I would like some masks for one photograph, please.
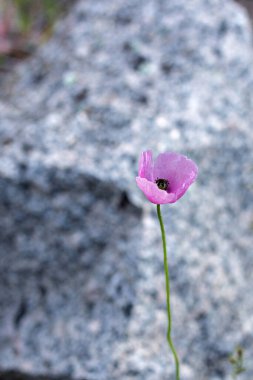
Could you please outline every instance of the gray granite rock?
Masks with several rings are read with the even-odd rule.
[[[1,78],[0,109],[0,200],[0,379],[55,377],[77,380],[152,380],[173,378],[174,366],[166,342],[166,320],[163,266],[160,233],[154,206],[148,203],[135,185],[138,157],[141,151],[151,147],[156,153],[166,150],[175,150],[191,156],[198,163],[200,175],[197,182],[176,205],[162,207],[168,240],[172,286],[173,335],[182,363],[182,380],[231,379],[227,357],[238,343],[245,348],[247,371],[240,379],[248,380],[253,377],[252,348],[253,315],[252,284],[253,173],[252,132],[253,61],[251,31],[247,17],[241,8],[231,1],[208,0],[127,0],[85,0],[77,2],[66,18],[57,25],[53,38],[39,50],[34,57],[16,67],[15,72]]]

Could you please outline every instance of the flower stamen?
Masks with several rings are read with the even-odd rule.
[[[166,179],[161,179],[157,178],[155,181],[155,182],[157,185],[159,189],[167,191],[165,190],[168,190],[169,185],[169,181]]]

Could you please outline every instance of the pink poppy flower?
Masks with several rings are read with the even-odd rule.
[[[160,204],[173,203],[182,197],[189,187],[195,180],[197,178],[198,170],[197,166],[192,160],[187,158],[187,157],[174,152],[167,152],[160,154],[154,162],[152,156],[152,151],[146,151],[141,154],[139,165],[139,174],[136,178],[137,185],[143,192],[149,201],[155,204]]]

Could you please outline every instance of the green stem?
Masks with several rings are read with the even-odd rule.
[[[175,363],[176,371],[176,380],[180,380],[180,366],[178,356],[171,337],[172,323],[170,304],[170,284],[169,273],[167,256],[166,241],[165,231],[161,213],[160,206],[161,205],[157,205],[157,213],[160,224],[162,239],[163,244],[164,260],[164,268],[166,283],[167,308],[168,320],[167,340],[170,348],[173,354]]]

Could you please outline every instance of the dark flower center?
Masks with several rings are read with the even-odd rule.
[[[156,181],[155,181],[159,189],[163,190],[167,190],[169,186],[169,181],[166,179],[158,179],[157,177]]]

